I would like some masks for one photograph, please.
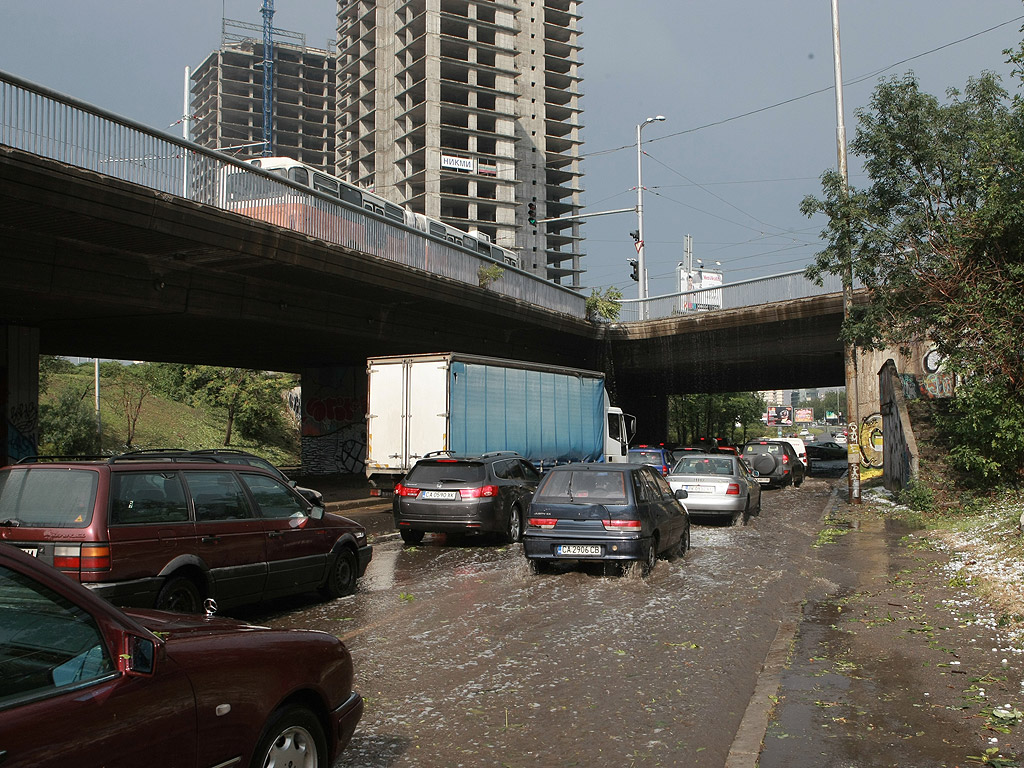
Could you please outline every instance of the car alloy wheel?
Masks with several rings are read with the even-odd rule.
[[[522,536],[522,518],[519,506],[516,504],[511,507],[509,514],[509,520],[508,529],[506,533],[506,539],[508,543],[515,543],[521,540]]]

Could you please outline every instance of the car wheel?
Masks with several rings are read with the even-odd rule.
[[[793,483],[793,487],[800,487],[804,479],[804,475],[802,472],[798,480],[794,474]]]
[[[251,762],[251,768],[275,768],[279,766],[287,766],[297,768],[327,768],[327,745],[322,726],[317,717],[305,707],[293,705],[278,710],[269,720]]]
[[[403,542],[410,545],[417,545],[422,542],[425,535],[423,531],[402,529],[400,532]]]
[[[351,594],[355,592],[358,573],[358,562],[356,554],[349,547],[344,547],[339,551],[332,564],[326,580],[321,590],[326,597],[333,599]]]
[[[642,575],[646,576],[650,574],[655,567],[657,562],[658,544],[659,543],[656,536],[651,538],[651,542],[649,548],[642,566]]]
[[[681,533],[678,541],[671,551],[670,555],[671,559],[676,559],[683,558],[688,548],[689,529],[687,528]]]
[[[553,569],[551,563],[545,560],[531,559],[529,561],[531,569],[535,574],[544,574],[551,573]]]
[[[155,609],[188,614],[199,614],[203,608],[203,598],[196,584],[186,576],[172,576],[164,585],[158,594],[155,605]]]
[[[508,526],[505,537],[507,543],[515,543],[521,540],[522,536],[522,517],[519,505],[515,503],[510,510]]]

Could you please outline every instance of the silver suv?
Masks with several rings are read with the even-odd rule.
[[[758,440],[745,443],[740,454],[757,482],[766,487],[783,487],[791,484],[798,488],[803,482],[806,472],[805,466],[790,443],[782,440]]]

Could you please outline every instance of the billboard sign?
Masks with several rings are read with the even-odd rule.
[[[442,154],[440,158],[440,167],[444,169],[449,169],[473,172],[475,171],[475,160],[472,158],[466,158],[447,155]]]
[[[768,406],[767,423],[770,426],[793,426],[793,408],[790,406]]]
[[[809,408],[799,408],[795,410],[795,417],[794,421],[797,423],[813,423],[814,417],[813,409]]]

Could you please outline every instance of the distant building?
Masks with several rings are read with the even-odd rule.
[[[191,135],[196,143],[246,158],[261,156],[263,149],[263,59],[262,26],[224,19],[221,48],[211,54],[191,75],[192,113],[194,120]],[[333,51],[306,47],[304,34],[275,29],[273,52],[273,155],[288,157],[328,171],[333,166],[335,151],[335,59]]]

